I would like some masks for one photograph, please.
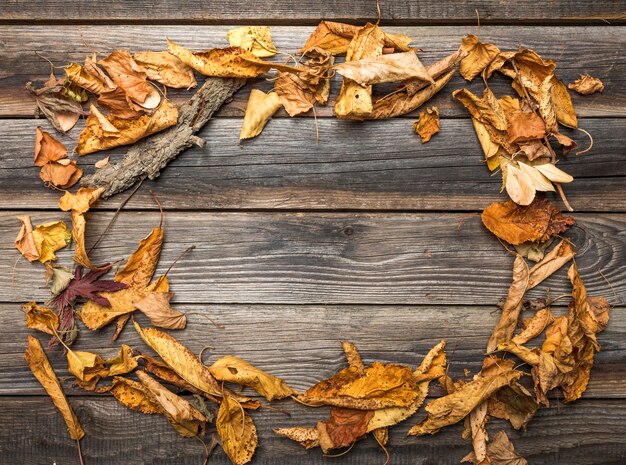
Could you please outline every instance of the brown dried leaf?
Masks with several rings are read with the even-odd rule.
[[[133,59],[143,68],[147,75],[148,79],[158,82],[166,86],[174,88],[183,88],[188,89],[196,87],[197,83],[192,69],[175,56],[166,51],[157,52],[149,51],[145,51],[133,54]]]
[[[146,389],[144,385],[136,381],[122,377],[118,376],[113,378],[112,387],[109,392],[123,405],[131,409],[147,414],[157,414],[162,412],[161,406],[146,395]]]
[[[467,89],[461,89],[454,91],[452,95],[463,104],[470,113],[473,118],[486,125],[491,125],[496,129],[502,131],[506,131],[508,126],[506,116],[498,100],[490,89],[486,87],[481,98],[477,96]]]
[[[481,42],[477,36],[470,34],[463,38],[461,44],[461,49],[467,53],[467,56],[461,60],[460,71],[461,75],[466,79],[470,81],[487,67],[500,52],[499,48],[492,44]]]
[[[257,446],[258,440],[255,426],[251,418],[237,401],[229,395],[225,395],[219,409],[216,420],[216,428],[222,442],[222,446],[225,452],[234,464],[241,465],[250,462]]]
[[[308,449],[320,446],[317,428],[303,427],[291,427],[289,428],[280,428],[272,430],[277,434],[297,442],[307,449]]]
[[[273,115],[282,105],[281,100],[276,92],[265,93],[257,89],[252,89],[248,102],[239,138],[240,140],[252,138],[258,136]]]
[[[434,134],[436,134],[440,129],[439,112],[438,107],[434,106],[431,108],[426,108],[424,112],[420,112],[418,121],[413,124],[415,132],[420,136],[422,143],[428,142]]]
[[[521,143],[530,141],[536,139],[541,139],[546,135],[545,131],[546,129],[542,119],[537,114],[533,112],[516,111],[506,112],[508,140],[511,143]]]
[[[36,127],[36,137],[34,153],[34,165],[41,167],[47,164],[47,163],[57,161],[67,156],[67,150],[63,144],[48,133],[49,132],[43,131],[40,127]]]
[[[178,116],[178,110],[165,97],[152,116],[144,115],[134,120],[121,119],[111,115],[103,117],[96,108],[92,105],[90,114],[86,121],[85,129],[81,132],[76,149],[79,155],[83,155],[124,145],[131,144],[152,134],[156,133],[176,124]]]
[[[256,56],[261,58],[273,56],[278,52],[271,38],[270,26],[244,26],[229,30],[226,37],[231,47],[238,47],[250,52]]]
[[[338,73],[351,80],[363,87],[379,83],[392,82],[408,79],[413,79],[425,81],[434,84],[434,81],[424,66],[413,51],[400,53],[386,54],[347,61],[333,67]]]
[[[590,95],[596,92],[603,92],[604,86],[601,80],[597,78],[593,77],[588,74],[581,74],[579,79],[568,85],[568,88],[573,90],[582,95]]]
[[[59,319],[56,313],[52,309],[38,306],[35,302],[29,302],[22,305],[22,309],[25,313],[26,317],[26,327],[30,329],[35,329],[54,336],[58,329],[59,323]]]
[[[134,306],[148,317],[153,325],[167,329],[184,329],[186,325],[186,315],[183,313],[172,308],[169,302],[173,294],[160,292],[149,292],[140,300],[134,302]]]
[[[32,83],[28,82],[25,87],[35,96],[38,111],[46,117],[57,131],[65,133],[73,127],[83,113],[82,106],[76,101],[70,98],[65,95],[65,88],[62,84],[58,84],[54,82],[48,82],[45,87],[35,90]]]
[[[250,387],[262,395],[269,401],[276,399],[281,399],[297,393],[282,380],[255,367],[246,361],[233,356],[227,355],[217,360],[209,367],[209,371],[218,381],[234,383]]]
[[[487,462],[479,460],[474,453],[471,453],[462,459],[462,462],[471,462],[478,465],[483,465],[487,464],[492,465],[527,465],[528,463],[524,458],[515,451],[513,445],[508,438],[504,431],[499,431],[494,436],[487,446],[486,455]]]
[[[115,84],[120,88],[135,102],[147,108],[155,108],[158,104],[160,100],[160,95],[156,89],[146,81],[147,75],[144,69],[135,62],[130,53],[126,50],[114,50],[108,57],[98,62],[108,73]]]
[[[367,431],[367,424],[374,414],[373,411],[332,407],[330,417],[326,422],[318,422],[316,429],[318,433],[320,447],[325,454],[334,449],[349,446],[365,435]]]
[[[54,404],[61,413],[66,423],[71,440],[80,440],[84,435],[84,431],[64,394],[60,383],[49,361],[46,356],[40,343],[37,339],[30,335],[28,337],[28,346],[24,357],[32,372],[50,397]]]
[[[16,216],[17,218],[22,224],[15,241],[15,247],[25,258],[31,262],[39,259],[40,253],[33,236],[33,229],[30,217],[29,215]]]
[[[546,328],[550,324],[554,321],[554,317],[551,312],[550,307],[545,307],[545,308],[538,310],[533,317],[528,319],[523,322],[523,330],[512,338],[513,342],[519,345],[525,344],[541,334]]]
[[[533,417],[538,409],[539,405],[533,395],[522,385],[517,381],[508,386],[503,387],[490,397],[488,402],[488,414],[494,417],[509,420],[514,429],[523,429]]]
[[[291,72],[299,72],[299,68],[273,62],[267,62],[262,60],[250,52],[238,47],[231,47],[219,49],[212,49],[200,52],[193,52],[167,39],[169,53],[173,54],[186,64],[197,71],[206,76],[245,78],[253,78],[266,73],[272,68],[282,71]]]
[[[569,127],[577,128],[578,126],[577,116],[572,103],[571,98],[564,84],[555,75],[552,80],[551,95],[555,109],[557,120],[562,124]]]
[[[576,222],[573,218],[561,214],[549,200],[543,198],[534,200],[529,206],[521,206],[512,201],[498,202],[493,203],[483,210],[481,216],[484,226],[501,239],[513,245],[517,245],[527,242],[544,242],[564,232]]]
[[[164,232],[161,226],[154,228],[148,236],[141,240],[138,247],[129,258],[123,268],[116,273],[115,280],[126,284],[131,287],[138,287],[142,288],[148,286],[154,274],[160,255],[164,238]]]
[[[573,258],[575,254],[569,242],[565,240],[563,240],[558,244],[538,263],[531,268],[529,274],[528,289],[534,288],[559,269],[566,263]]]
[[[60,162],[49,162],[41,168],[40,175],[41,180],[48,186],[53,186],[60,189],[68,189],[78,182],[78,181],[82,176],[83,170],[77,166],[76,161],[67,159],[65,159]],[[66,160],[69,163],[61,163]]]
[[[95,52],[92,57],[87,57],[83,66],[77,63],[73,63],[65,67],[66,80],[77,86],[97,95],[112,89],[116,87],[115,83],[97,66]]]
[[[140,117],[146,113],[145,109],[132,101],[127,93],[120,87],[115,88],[101,93],[97,101],[99,105],[109,110],[110,115],[123,119],[128,119],[132,120]]]

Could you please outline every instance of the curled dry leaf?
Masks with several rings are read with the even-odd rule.
[[[143,384],[133,380],[119,376],[115,376],[113,380],[112,387],[109,392],[122,404],[127,407],[145,414],[156,414],[162,412],[160,405],[146,395],[146,389]]]
[[[74,261],[90,269],[94,268],[87,254],[85,243],[85,236],[86,220],[84,216],[91,206],[100,196],[104,190],[104,188],[95,189],[91,188],[80,188],[75,195],[67,191],[59,200],[59,208],[64,211],[71,211],[72,222],[73,224],[72,235],[75,245]]]
[[[593,77],[588,74],[581,74],[579,79],[568,85],[568,88],[573,90],[582,95],[590,95],[596,92],[603,92],[604,86],[601,80],[597,78]]]
[[[144,69],[135,62],[130,53],[126,50],[114,50],[108,57],[98,62],[108,73],[115,84],[120,88],[135,102],[147,108],[155,108],[161,100],[160,95],[156,89],[147,82],[147,75]]]
[[[80,440],[84,435],[84,431],[75,414],[64,394],[60,383],[39,341],[34,336],[28,335],[28,346],[24,357],[32,372],[50,397],[54,404],[61,413],[66,423],[71,440]]]
[[[134,102],[122,88],[117,87],[108,91],[101,93],[97,101],[98,105],[105,108],[110,112],[109,114],[117,118],[133,120],[138,118],[147,113],[146,110]],[[98,115],[101,120],[105,117],[102,115]]]
[[[408,79],[422,80],[434,84],[434,80],[412,50],[408,52],[388,54],[375,56],[371,58],[367,57],[356,60],[347,61],[333,67],[338,73],[364,87],[374,84],[388,82],[393,82]]]
[[[481,217],[483,225],[499,238],[513,245],[519,245],[526,242],[544,242],[564,232],[576,222],[572,217],[562,215],[548,199],[535,199],[529,206],[521,206],[512,201],[498,202],[493,203],[483,210]]]
[[[78,385],[84,389],[92,391],[96,389],[96,386],[100,379],[108,375],[108,370],[105,365],[103,359],[97,354],[84,351],[76,351],[68,350],[67,355],[68,367],[68,371],[76,377],[78,381]]]
[[[40,172],[40,178],[46,185],[55,187],[61,189],[66,189],[71,187],[79,181],[83,174],[83,170],[77,166],[76,161],[67,159],[65,159],[58,162],[50,162],[43,166]]]
[[[105,364],[108,365],[108,372],[107,376],[115,376],[128,373],[135,369],[138,365],[139,356],[133,356],[133,352],[132,348],[125,344],[122,344],[119,352],[117,356],[105,360]]]
[[[38,225],[34,230],[29,216],[26,215],[17,217],[22,223],[19,233],[15,240],[15,246],[22,255],[31,262],[37,260],[43,263],[56,260],[55,252],[69,245],[71,239],[71,235],[64,222],[60,221],[46,223]]]
[[[573,258],[575,254],[569,242],[565,240],[562,240],[538,263],[531,268],[529,274],[528,289],[532,289],[538,285]]]
[[[487,447],[488,435],[486,429],[486,425],[489,420],[488,409],[488,401],[484,401],[472,410],[472,411],[467,418],[469,425],[469,430],[471,434],[472,445],[477,464],[483,463],[487,455]]]
[[[569,93],[564,83],[554,76],[552,80],[551,92],[551,96],[555,109],[557,120],[562,124],[568,127],[577,128],[578,124],[577,116]]]
[[[239,47],[231,47],[219,49],[213,49],[200,52],[193,52],[167,39],[168,47],[169,52],[177,57],[186,64],[200,73],[206,76],[224,77],[245,78],[253,78],[266,73],[272,68],[282,71],[291,72],[299,72],[299,68],[277,63],[263,61],[251,52],[245,50]]]
[[[241,465],[250,462],[258,444],[258,439],[256,429],[251,417],[247,414],[239,402],[227,394],[223,398],[216,419],[216,428],[221,440],[223,449],[234,464]]]
[[[36,129],[36,137],[34,153],[34,165],[37,166],[42,167],[48,163],[60,160],[67,156],[67,150],[63,144],[47,132],[42,130],[39,126]]]
[[[155,272],[162,248],[164,237],[163,227],[159,226],[154,228],[148,236],[141,240],[138,247],[129,258],[123,268],[116,273],[115,280],[126,284],[131,287],[145,287],[149,285]]]
[[[415,132],[420,136],[422,143],[425,143],[429,141],[433,135],[440,131],[440,127],[439,112],[438,108],[435,106],[431,108],[426,108],[426,110],[420,113],[418,121],[413,124]]]
[[[290,427],[288,428],[279,428],[272,430],[277,434],[297,442],[307,449],[311,449],[320,445],[318,432],[316,428],[312,427]]]
[[[133,54],[133,59],[143,68],[149,79],[160,83],[168,87],[189,89],[198,86],[192,69],[178,58],[167,51],[156,52],[150,51],[145,51]]]
[[[209,371],[218,381],[234,383],[250,387],[262,395],[269,401],[276,399],[281,399],[297,393],[282,380],[255,367],[243,359],[228,355],[221,358],[216,361],[209,367]]]
[[[133,143],[148,136],[163,130],[176,124],[178,116],[178,110],[165,97],[156,111],[150,116],[144,115],[134,120],[129,120],[109,115],[105,117],[92,105],[90,114],[86,121],[85,129],[81,132],[76,150],[80,156],[95,152]]]
[[[26,328],[33,329],[55,336],[58,329],[59,323],[59,319],[56,313],[50,308],[38,306],[35,302],[29,302],[22,305],[22,309],[26,316]]]
[[[528,319],[523,322],[523,330],[511,339],[516,344],[521,345],[526,343],[538,336],[546,329],[546,327],[554,321],[554,317],[551,312],[550,307],[545,307],[537,311],[534,316]]]
[[[545,125],[540,116],[533,112],[517,111],[506,112],[508,140],[511,143],[522,143],[537,139],[542,139],[546,134],[546,130]]]
[[[256,56],[262,58],[273,56],[278,52],[271,38],[270,26],[244,26],[238,28],[232,29],[228,31],[226,37],[231,47],[238,47],[250,52]]]
[[[487,463],[491,465],[527,465],[528,463],[526,459],[525,459],[515,451],[513,445],[504,431],[498,431],[487,445],[485,453],[486,461],[482,460],[473,452],[469,454],[462,459],[462,462],[471,462],[477,465],[481,465]]]
[[[134,302],[134,306],[148,317],[153,325],[167,329],[184,329],[186,325],[186,315],[183,313],[172,308],[169,302],[174,293],[156,292],[148,292],[141,300]]]
[[[460,68],[460,72],[463,77],[470,81],[484,70],[500,52],[499,48],[492,44],[481,42],[477,36],[470,34],[463,38],[461,44],[461,49],[467,53],[467,56],[461,60]]]
[[[372,410],[361,410],[333,407],[330,413],[330,417],[326,422],[319,421],[316,427],[319,439],[319,443],[321,448],[324,453],[328,453],[330,450],[349,446],[365,435],[367,431],[367,427],[368,423],[374,414]]]
[[[252,89],[248,102],[239,138],[240,140],[252,138],[258,136],[274,113],[282,106],[281,100],[276,92],[265,93],[257,89]]]
[[[82,106],[76,101],[66,96],[64,92],[64,86],[59,84],[53,83],[48,84],[40,89],[35,89],[30,81],[25,87],[35,96],[37,107],[37,112],[43,114],[50,122],[57,131],[64,133],[73,128],[83,113]]]
[[[488,401],[488,412],[491,416],[509,421],[514,429],[525,429],[527,424],[534,416],[539,407],[539,405],[533,394],[526,389],[523,385],[516,381],[509,386],[504,386],[491,396]]]

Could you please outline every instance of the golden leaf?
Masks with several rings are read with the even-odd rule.
[[[26,327],[30,329],[35,329],[54,336],[58,330],[59,320],[58,316],[52,309],[38,306],[35,302],[29,302],[22,305],[22,309],[25,313],[26,317]]]
[[[435,106],[431,108],[426,108],[426,110],[420,113],[418,121],[413,124],[415,132],[420,136],[422,143],[428,142],[434,134],[440,131],[439,109]]]
[[[272,430],[277,434],[290,439],[298,443],[307,449],[309,449],[320,446],[319,441],[318,432],[316,428],[308,427],[291,427],[289,428],[280,428]]]
[[[126,92],[120,87],[115,88],[101,93],[97,101],[98,105],[109,110],[109,116],[118,118],[134,120],[147,113],[146,110],[134,102]],[[108,122],[103,115],[96,114],[100,121],[107,121],[103,128],[111,129]]]
[[[160,255],[163,243],[164,236],[164,232],[161,226],[154,228],[148,236],[140,241],[138,248],[132,254],[122,269],[117,272],[115,276],[115,280],[126,284],[130,287],[144,287],[148,286],[154,274]]]
[[[473,118],[486,125],[491,125],[496,129],[502,131],[507,131],[507,121],[506,116],[498,100],[490,89],[486,87],[481,98],[477,96],[467,89],[461,89],[457,90],[452,93],[453,97],[460,101],[470,113]]]
[[[470,81],[487,67],[500,52],[499,48],[492,44],[481,42],[477,36],[471,34],[463,37],[460,48],[467,53],[467,56],[461,60],[460,69],[461,76]]]
[[[30,335],[28,337],[28,346],[24,357],[32,372],[50,397],[54,404],[61,413],[66,423],[71,440],[80,440],[84,435],[84,431],[64,394],[60,383],[49,361],[46,356],[40,343],[37,339]]]
[[[380,55],[372,57],[365,57],[361,59],[353,59],[332,67],[339,73],[363,87],[379,83],[392,82],[408,79],[413,79],[422,80],[434,84],[434,80],[412,50],[408,52]]]
[[[262,58],[274,56],[278,51],[272,42],[270,30],[270,26],[244,26],[238,28],[232,29],[228,31],[226,37],[231,47],[238,47],[250,52],[256,56]]]
[[[128,120],[109,115],[104,120],[100,117],[97,109],[92,104],[90,114],[86,121],[86,126],[79,136],[78,143],[76,150],[80,156],[91,153],[133,143],[152,134],[156,133],[176,124],[178,116],[178,110],[167,99],[163,99],[157,110],[150,116],[144,115],[134,120]]]
[[[250,416],[247,414],[239,403],[229,395],[225,395],[219,408],[216,420],[216,428],[221,440],[223,449],[234,464],[238,465],[242,465],[249,462],[252,458],[258,443],[256,428]]]
[[[156,52],[150,51],[139,52],[133,55],[133,59],[145,70],[148,78],[169,87],[189,89],[198,86],[192,69],[178,58],[167,51]]]
[[[77,63],[73,63],[65,67],[66,78],[69,82],[97,95],[112,89],[116,87],[115,83],[96,65],[95,51],[92,58],[87,57],[83,66]]]
[[[120,403],[129,408],[147,414],[156,414],[162,412],[161,406],[146,395],[144,385],[136,381],[122,377],[117,376],[113,378],[113,383],[110,392]]]
[[[577,128],[578,126],[577,116],[572,103],[571,98],[564,84],[555,75],[552,80],[551,95],[555,109],[557,120],[562,124],[569,127]]]
[[[41,167],[50,162],[57,161],[67,156],[67,150],[63,144],[48,133],[49,132],[43,131],[40,127],[36,127],[36,137],[34,153],[34,165]]]
[[[148,317],[153,325],[167,329],[184,329],[186,325],[186,314],[172,308],[169,302],[173,295],[172,293],[156,292],[149,292],[142,298],[134,302],[134,306]]]
[[[250,387],[262,395],[269,401],[288,397],[296,393],[281,379],[265,372],[255,367],[246,361],[242,359],[232,356],[224,356],[213,363],[208,369],[216,380],[221,381],[234,383]]]
[[[524,321],[523,324],[524,329],[512,338],[512,342],[519,345],[527,343],[542,333],[546,328],[546,327],[554,321],[554,317],[551,312],[550,307],[546,307],[536,311],[534,316]]]
[[[603,92],[604,86],[601,80],[597,78],[593,77],[588,74],[581,74],[579,79],[568,85],[568,88],[573,90],[582,95],[588,95],[592,94],[596,92]]]
[[[508,140],[511,143],[518,143],[527,142],[534,139],[542,139],[546,134],[546,130],[545,125],[540,116],[533,112],[515,111],[511,111],[506,113]]]
[[[240,140],[247,139],[258,136],[274,113],[282,106],[281,100],[276,92],[265,93],[257,89],[252,89],[248,102],[239,138]]]
[[[253,78],[266,73],[272,68],[282,71],[293,72],[299,72],[299,68],[277,63],[263,61],[252,53],[239,47],[232,47],[220,49],[212,49],[200,52],[193,52],[167,39],[169,52],[177,57],[186,64],[197,71],[206,76],[245,78]]]
[[[471,117],[472,121],[475,131],[487,160],[494,158],[498,153],[500,146],[496,143],[492,141],[487,130],[486,131],[485,125],[476,119],[477,118]]]
[[[108,375],[108,371],[104,363],[104,360],[97,354],[84,351],[75,351],[69,350],[67,353],[68,371],[76,377],[79,381],[88,382],[96,379],[96,383],[100,378]]]
[[[54,252],[63,248],[70,244],[71,240],[71,233],[64,222],[60,221],[38,224],[32,232],[33,238],[40,255],[38,260],[44,263],[52,260],[56,260],[56,256]]]
[[[108,372],[107,376],[115,376],[128,373],[134,370],[138,365],[139,356],[133,356],[132,348],[125,344],[122,344],[118,355],[114,357],[105,360],[105,364],[108,365]]]

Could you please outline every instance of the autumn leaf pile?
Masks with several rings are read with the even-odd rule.
[[[81,188],[60,197],[58,209],[71,213],[71,231],[62,220],[33,226],[28,216],[17,217],[22,223],[14,245],[28,261],[44,263],[51,297],[43,306],[33,301],[23,305],[27,327],[50,335],[49,350],[58,345],[66,352],[68,369],[81,389],[112,396],[131,410],[163,416],[181,436],[200,439],[215,434],[228,457],[237,465],[251,461],[259,440],[251,412],[262,407],[262,402],[227,386],[247,387],[269,402],[289,398],[308,407],[327,406],[331,412],[313,425],[276,428],[274,432],[309,449],[319,447],[324,454],[335,453],[371,434],[386,453],[390,428],[405,420],[413,422],[408,435],[427,435],[464,421],[463,437],[471,439],[473,451],[462,459],[476,464],[525,463],[503,430],[489,438],[485,426],[491,417],[506,420],[516,429],[524,429],[540,407],[549,406],[549,392],[558,388],[568,403],[581,397],[588,383],[595,353],[601,349],[596,336],[608,325],[609,303],[602,297],[588,296],[576,264],[574,246],[561,236],[575,222],[537,192],[556,191],[570,208],[561,185],[574,179],[560,168],[552,142],[561,145],[565,156],[576,144],[560,132],[560,125],[576,129],[578,122],[566,86],[555,76],[556,63],[528,49],[507,52],[472,35],[463,38],[459,50],[437,62],[423,66],[408,36],[387,33],[374,23],[360,27],[323,20],[290,64],[263,60],[281,52],[273,45],[268,26],[241,27],[228,32],[229,47],[193,52],[167,38],[168,51],[134,53],[118,49],[99,62],[95,55],[65,68],[65,80],[50,79],[40,90],[33,89],[39,110],[59,132],[69,131],[84,113],[82,105],[91,93],[98,103],[91,106],[75,150],[80,156],[132,143],[177,123],[178,110],[153,83],[187,89],[197,85],[193,69],[204,76],[256,78],[275,68],[274,89],[268,93],[252,89],[239,139],[257,136],[280,107],[293,117],[328,103],[331,77],[337,72],[343,79],[333,110],[338,118],[360,120],[389,118],[413,112],[444,87],[459,65],[461,75],[469,81],[480,75],[486,84],[481,97],[461,88],[452,95],[469,111],[489,170],[500,170],[509,201],[494,203],[482,211],[483,225],[503,242],[516,248],[511,287],[500,307],[500,317],[488,341],[483,366],[474,376],[454,380],[447,375],[446,341],[441,341],[412,366],[374,362],[366,366],[354,344],[342,343],[348,366],[300,394],[282,380],[231,354],[208,365],[167,331],[184,330],[188,316],[170,305],[173,294],[166,274],[154,277],[164,242],[163,224],[154,227],[123,264],[92,264],[85,241],[87,214],[104,189]],[[55,137],[37,128],[34,161],[45,184],[67,190],[80,179],[82,171]],[[29,335],[25,360],[65,419],[71,439],[79,441],[85,434],[38,339]],[[74,349],[79,321],[92,331],[115,325],[112,337],[115,341],[131,318],[137,333],[154,354],[122,344],[114,357]],[[527,300],[525,294],[567,264],[571,292],[567,316],[554,316],[551,298]],[[440,130],[439,111],[435,106],[421,112],[414,128],[424,144]],[[516,95],[496,97],[488,86],[488,77],[497,72],[510,78]],[[586,95],[604,88],[599,80],[586,75],[568,87]],[[74,268],[54,264],[56,252],[74,242]],[[420,421],[413,420],[436,382],[446,394],[427,403]],[[395,91],[376,98],[373,85],[398,82]],[[153,327],[141,326],[132,316],[141,312]],[[344,63],[335,64],[335,56],[346,54]]]

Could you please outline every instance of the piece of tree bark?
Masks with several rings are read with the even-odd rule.
[[[133,145],[119,163],[109,164],[98,170],[92,175],[84,177],[81,182],[82,187],[105,188],[102,198],[106,198],[126,190],[144,178],[155,179],[163,168],[184,150],[192,145],[204,146],[204,141],[195,135],[223,104],[231,100],[236,91],[245,84],[246,79],[208,77],[202,86],[191,99],[180,107],[178,120],[176,125],[140,141]]]

